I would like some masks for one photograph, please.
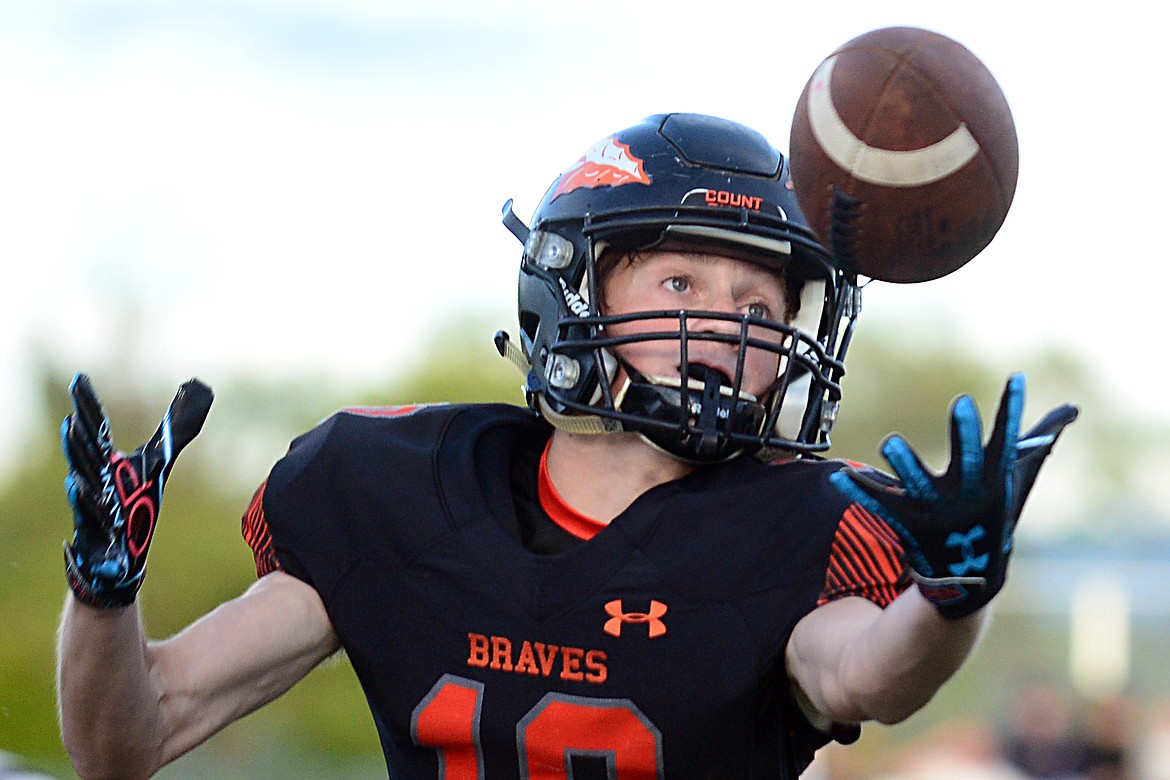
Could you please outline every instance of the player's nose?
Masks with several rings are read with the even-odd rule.
[[[704,299],[701,304],[701,311],[730,315],[736,315],[740,313],[733,293],[729,290],[712,290]],[[690,328],[697,332],[726,333],[735,333],[739,331],[740,323],[730,318],[704,317],[699,313],[689,319]]]

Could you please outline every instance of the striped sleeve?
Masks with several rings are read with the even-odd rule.
[[[242,520],[242,535],[253,551],[258,578],[282,568],[274,553],[271,534],[264,514],[263,497],[267,482],[263,482],[256,491]]]
[[[818,600],[818,605],[850,596],[859,596],[885,608],[910,584],[909,574],[903,562],[903,549],[899,539],[886,523],[857,504],[850,504],[843,514],[832,544],[825,584]]]

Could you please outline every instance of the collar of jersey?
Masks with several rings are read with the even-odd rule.
[[[541,455],[538,476],[538,497],[542,508],[551,520],[567,532],[580,539],[588,540],[605,527],[604,523],[579,512],[568,504],[560,495],[553,484],[548,472],[547,459],[551,441],[551,436]]]

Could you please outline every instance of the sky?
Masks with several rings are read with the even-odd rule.
[[[863,317],[898,323],[909,339],[944,332],[960,347],[1002,356],[1057,344],[1103,366],[1100,378],[1119,407],[1165,420],[1161,281],[1170,250],[1161,235],[1169,160],[1164,153],[1166,46],[1148,4],[1119,0],[1100,16],[1050,4],[990,1],[976,5],[909,0],[799,4],[745,0],[735,4],[442,0],[406,4],[392,0],[90,0],[0,4],[0,254],[6,274],[0,292],[0,411],[9,444],[17,440],[34,395],[29,382],[39,361],[96,373],[123,364],[175,383],[196,374],[213,383],[244,373],[285,379],[309,372],[365,382],[388,378],[444,323],[473,316],[512,328],[519,244],[500,224],[500,207],[510,197],[526,221],[549,183],[599,138],[655,113],[679,110],[726,116],[756,128],[785,150],[792,114],[804,84],[820,61],[845,41],[877,27],[923,26],[958,39],[986,63],[1009,98],[1020,139],[1020,176],[1013,208],[993,245],[955,275],[922,285],[869,285]]]

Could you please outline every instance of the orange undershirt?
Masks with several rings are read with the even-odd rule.
[[[604,528],[606,524],[582,514],[566,503],[557,491],[548,473],[547,460],[551,439],[544,449],[540,459],[538,477],[538,498],[542,508],[555,523],[568,533],[582,540],[589,540],[599,531]]]

